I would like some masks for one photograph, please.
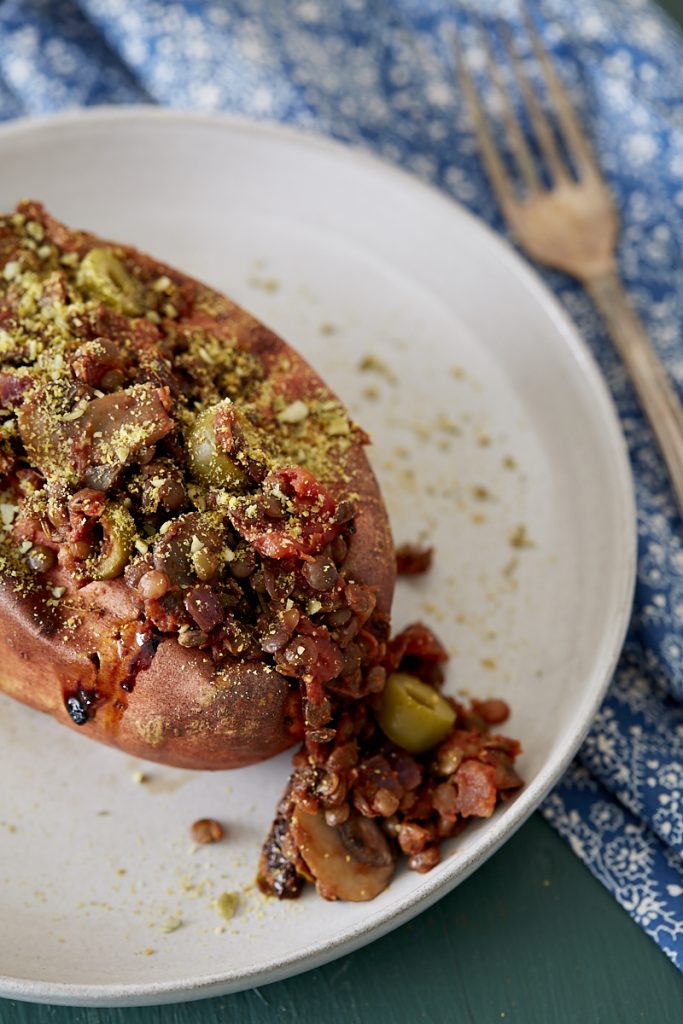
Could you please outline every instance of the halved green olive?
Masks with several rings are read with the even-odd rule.
[[[122,574],[132,555],[136,529],[131,514],[122,506],[108,503],[99,519],[103,535],[99,554],[92,557],[89,561],[89,568],[93,578],[99,580],[112,579]]]
[[[140,284],[126,269],[122,262],[112,249],[107,247],[98,247],[90,250],[81,262],[77,277],[78,285],[91,295],[119,312],[132,316],[141,315],[143,311],[142,290]]]
[[[214,427],[215,415],[220,406],[213,406],[198,415],[186,438],[188,462],[191,474],[199,481],[208,485],[233,490],[240,490],[248,480],[246,474],[228,454],[219,447]]]
[[[414,754],[425,752],[444,740],[452,728],[456,717],[455,709],[432,687],[407,673],[392,673],[387,680],[382,694],[379,713],[379,724],[386,736],[393,742]]]

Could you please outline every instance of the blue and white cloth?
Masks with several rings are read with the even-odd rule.
[[[255,118],[283,121],[368,147],[446,190],[502,232],[498,208],[485,182],[464,106],[455,84],[448,32],[455,25],[476,51],[476,20],[503,20],[520,30],[517,0],[135,0],[1,0],[0,5],[0,118],[47,113],[78,105],[145,102],[235,112]],[[683,529],[651,431],[643,419],[631,385],[588,298],[562,275],[548,272],[544,275],[593,347],[619,408],[635,472],[638,508],[639,560],[635,612],[617,675],[574,766],[544,804],[543,813],[602,882],[679,967],[683,967]],[[534,0],[535,19],[595,141],[601,163],[619,201],[623,220],[619,261],[624,277],[652,341],[683,391],[683,41],[673,24],[647,0]]]

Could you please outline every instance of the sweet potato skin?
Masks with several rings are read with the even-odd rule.
[[[115,746],[131,755],[174,766],[196,769],[225,769],[241,767],[274,756],[302,738],[303,724],[297,683],[258,661],[237,662],[217,673],[208,654],[181,647],[173,637],[163,638],[147,667],[139,670],[129,691],[114,681],[103,689],[97,654],[107,640],[110,647],[122,636],[133,637],[137,613],[123,580],[91,583],[78,590],[56,569],[44,591],[21,592],[11,574],[0,574],[0,690],[90,738]],[[335,499],[356,493],[358,512],[345,566],[346,579],[376,587],[378,612],[388,619],[395,577],[392,537],[379,489],[359,440],[339,456],[339,483],[328,486]],[[311,367],[279,337],[232,302],[200,285],[203,294],[209,297],[219,327],[239,339],[241,346],[259,356],[274,387],[292,399],[324,394],[335,397]],[[82,725],[76,725],[66,709],[65,694],[97,689],[101,696],[95,715]],[[65,597],[57,603],[50,601],[50,584],[67,588]],[[177,271],[152,261],[157,273],[179,275]],[[149,258],[127,248],[130,257],[150,265]],[[83,245],[103,244],[92,236],[82,235]]]
[[[116,634],[122,621],[120,615],[128,601],[120,581],[94,585],[95,593],[81,593],[85,610],[81,627],[66,634],[36,624],[34,602],[11,596],[3,586],[1,610],[0,657],[2,665],[0,688],[4,693],[54,717],[58,721],[82,735],[115,746],[134,756],[184,768],[219,769],[239,767],[273,756],[288,747],[302,735],[300,704],[296,690],[284,676],[255,662],[237,665],[223,674],[215,673],[210,657],[181,647],[173,637],[161,641],[148,669],[138,672],[133,690],[129,694],[116,689],[83,727],[75,724],[67,711],[64,695],[97,687],[97,669],[90,656],[100,647],[103,636]]]

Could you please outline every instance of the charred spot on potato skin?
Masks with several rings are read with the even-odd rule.
[[[81,688],[76,693],[66,697],[65,704],[68,714],[76,726],[84,726],[94,715],[96,706],[100,701],[100,696],[96,690],[88,690]]]
[[[66,707],[69,715],[76,726],[83,726],[91,719],[87,709],[81,702],[78,697],[69,697],[66,701]]]

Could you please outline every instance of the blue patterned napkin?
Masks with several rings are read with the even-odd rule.
[[[519,31],[518,5],[510,0],[283,0],[5,0],[0,5],[0,118],[54,111],[83,104],[145,102],[237,112],[256,118],[281,120],[367,146],[444,189],[502,231],[503,225],[485,182],[463,104],[454,83],[447,28],[455,24],[473,47],[478,46],[473,17],[506,20]],[[587,297],[563,276],[549,272],[544,275],[594,349],[618,405],[635,469],[640,549],[635,612],[623,656],[609,694],[574,765],[544,805],[543,812],[595,874],[681,969],[683,964],[683,532],[659,455],[627,378]],[[683,273],[683,42],[672,25],[645,0],[536,0],[533,14],[591,133],[622,210],[621,269],[650,336],[679,387],[683,387]]]

